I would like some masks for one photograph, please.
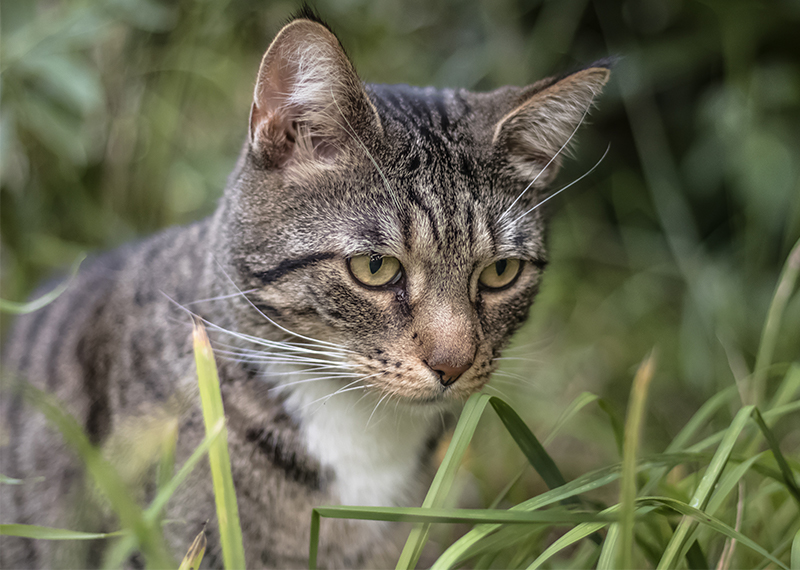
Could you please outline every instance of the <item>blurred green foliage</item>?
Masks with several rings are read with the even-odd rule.
[[[550,268],[531,320],[506,356],[511,357],[493,385],[516,400],[536,431],[545,434],[569,401],[586,389],[603,395],[623,408],[635,367],[655,345],[659,355],[647,420],[645,448],[660,450],[705,397],[750,375],[766,312],[783,262],[800,233],[800,3],[796,0],[410,0],[321,0],[314,5],[340,36],[364,80],[489,89],[508,83],[523,84],[612,55],[620,56],[609,87],[559,180],[564,184],[584,173],[611,143],[611,152],[596,173],[556,199]],[[22,300],[40,278],[68,265],[80,250],[108,248],[170,224],[187,222],[212,212],[245,135],[251,95],[259,60],[270,39],[298,6],[293,2],[113,0],[107,2],[3,0],[0,74],[0,231],[2,238],[2,298]],[[619,455],[613,434],[599,409],[595,417],[584,417],[550,449],[567,472],[579,472]],[[498,463],[496,447],[504,438],[498,425],[487,425],[472,458],[480,492],[491,497],[519,467],[518,458]],[[800,358],[800,299],[796,294],[788,305],[776,352],[776,373]],[[531,493],[541,482],[524,480],[521,493]]]

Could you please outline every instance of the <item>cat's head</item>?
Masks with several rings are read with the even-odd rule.
[[[547,79],[527,87],[505,87],[489,93],[362,84],[335,35],[320,22],[301,17],[283,28],[265,54],[257,78],[246,147],[223,201],[227,239],[225,252],[240,289],[247,290],[254,307],[243,303],[238,326],[246,333],[267,337],[276,335],[312,350],[310,338],[325,342],[295,361],[301,366],[326,372],[344,371],[341,384],[403,401],[430,402],[464,399],[486,384],[501,349],[526,318],[546,263],[545,222],[541,209],[535,209],[557,171],[563,151],[608,78],[609,71],[602,63],[558,79]],[[303,338],[277,330],[266,317]],[[318,362],[331,357],[336,366]]]

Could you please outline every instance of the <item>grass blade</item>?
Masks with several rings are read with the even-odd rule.
[[[670,442],[664,452],[669,453],[679,451],[684,448],[701,427],[724,405],[730,401],[733,397],[738,395],[738,391],[735,386],[731,386],[719,392],[707,400],[680,431],[674,439]],[[642,489],[642,494],[650,494],[667,473],[666,469],[662,468],[651,474],[650,480]]]
[[[539,474],[550,489],[564,485],[566,481],[553,460],[517,413],[504,400],[493,396],[489,401],[510,434],[530,463]]]
[[[153,524],[158,520],[160,515],[170,498],[181,484],[205,455],[212,444],[220,435],[224,428],[224,420],[220,419],[211,433],[207,433],[203,440],[184,463],[179,470],[169,481],[165,483],[144,513],[145,521],[149,524]],[[121,539],[106,555],[103,568],[120,568],[135,547],[132,537]]]
[[[575,398],[559,417],[548,435],[542,443],[545,447],[553,440],[560,430],[571,418],[587,405],[599,399],[599,396],[588,392],[584,392]]]
[[[50,395],[25,382],[17,384],[24,398],[41,412],[62,436],[67,444],[80,458],[87,472],[109,503],[124,529],[129,529],[135,537],[148,563],[153,566],[164,567],[175,567],[159,529],[147,524],[140,508],[131,497],[128,489],[115,469],[90,442],[85,434],[73,417],[66,413],[61,405]]]
[[[705,509],[714,488],[729,458],[738,437],[745,426],[754,408],[753,406],[747,406],[739,411],[726,431],[722,440],[695,492],[690,503],[691,508],[701,510]],[[681,521],[666,548],[658,566],[659,569],[675,567],[678,559],[686,546],[689,538],[696,524],[692,518],[684,517]]]
[[[620,525],[616,523],[610,526],[601,550],[601,554],[597,566],[597,570],[613,570],[617,568],[615,561],[618,548],[618,544],[620,537]]]
[[[35,525],[19,524],[0,524],[0,536],[12,536],[35,539],[48,540],[91,540],[123,536],[127,533],[124,531],[119,531],[108,533],[90,533]]]
[[[800,569],[800,530],[798,530],[792,542],[790,563],[790,567],[792,570],[796,570]]]
[[[479,393],[471,395],[465,405],[444,458],[435,476],[427,495],[423,502],[422,507],[427,508],[436,508],[443,504],[454,480],[462,459],[484,410],[491,397],[487,394]],[[414,527],[410,533],[397,564],[397,569],[411,569],[415,567],[428,536],[430,527],[429,523],[420,523]]]
[[[606,524],[616,521],[616,517],[592,512],[578,512],[562,508],[557,508],[538,511],[523,511],[476,509],[456,509],[413,507],[354,507],[353,506],[332,506],[318,507],[314,509],[318,516],[328,518],[397,522],[467,524],[493,523],[498,524],[538,524],[561,525],[580,523],[594,523],[602,521]]]
[[[29,302],[21,303],[0,299],[0,312],[15,314],[25,314],[33,312],[40,309],[54,301],[57,298],[67,289],[76,275],[82,262],[86,259],[86,253],[81,253],[72,264],[69,277],[67,278],[51,291],[35,300]]]
[[[795,477],[784,456],[781,450],[778,442],[772,431],[767,425],[758,409],[754,408],[752,411],[752,416],[758,425],[768,443],[780,470],[787,488],[799,507],[800,507],[800,492]]]
[[[223,559],[226,569],[232,570],[246,567],[242,537],[235,492],[227,443],[227,429],[223,428],[221,437],[217,438],[209,447],[208,454],[212,476]],[[224,420],[224,412],[216,365],[210,343],[204,327],[201,322],[195,322],[193,338],[196,365],[204,420],[207,434],[212,434],[218,423]]]
[[[637,464],[636,457],[640,438],[648,388],[653,376],[655,364],[655,354],[651,353],[648,357],[640,366],[634,379],[625,427],[620,497],[621,515],[619,529],[621,541],[618,562],[620,568],[632,568],[634,536],[634,513],[635,509]]]
[[[700,509],[695,508],[680,501],[664,497],[641,497],[638,502],[642,505],[663,505],[683,515],[687,519],[689,518],[735,540],[740,544],[746,546],[785,570],[790,570],[787,566],[769,552],[748,537],[742,534],[731,527]],[[663,557],[661,563],[665,562]]]
[[[197,535],[177,570],[198,570],[203,558],[207,544],[206,531],[204,527],[203,530]]]
[[[763,328],[752,379],[751,403],[758,406],[765,398],[768,369],[771,363],[778,337],[781,321],[787,304],[794,290],[800,271],[800,239],[798,239],[788,257],[783,269],[774,293]]]

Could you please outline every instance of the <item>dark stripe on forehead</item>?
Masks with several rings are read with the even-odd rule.
[[[441,244],[441,237],[438,226],[439,224],[434,212],[434,208],[427,204],[422,195],[418,193],[413,185],[409,185],[407,190],[409,201],[425,214],[429,221],[435,240],[437,244]]]
[[[451,125],[451,119],[448,112],[444,93],[440,91],[422,89],[405,85],[371,86],[380,103],[378,106],[388,118],[408,127],[413,127],[422,140],[434,147],[437,153],[444,153],[446,146],[445,139],[452,140],[450,131]]]
[[[265,285],[274,282],[289,273],[306,267],[321,261],[333,258],[336,254],[329,252],[311,255],[301,258],[284,260],[275,268],[265,271],[257,272],[247,271],[253,276],[260,280]]]

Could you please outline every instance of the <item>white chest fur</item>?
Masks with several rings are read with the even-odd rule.
[[[426,445],[441,418],[437,409],[410,410],[391,402],[382,401],[378,407],[376,398],[364,397],[363,391],[344,392],[327,399],[338,387],[323,381],[299,386],[288,397],[285,404],[300,424],[308,451],[324,468],[331,469],[336,475],[335,488],[342,505],[377,506],[409,506],[410,495],[420,482],[419,470]]]

